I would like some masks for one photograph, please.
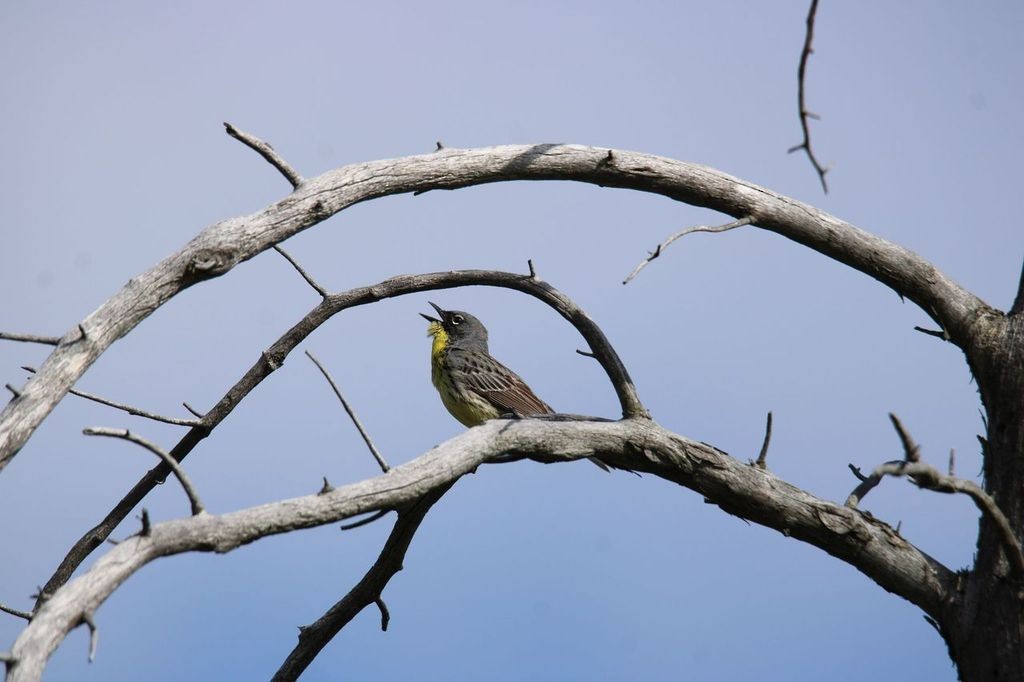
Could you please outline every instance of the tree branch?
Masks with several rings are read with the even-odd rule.
[[[646,267],[649,263],[660,256],[664,250],[675,241],[686,235],[697,232],[718,233],[727,231],[751,224],[753,219],[748,216],[723,225],[713,226],[700,225],[687,228],[675,233],[659,244],[649,253],[648,257],[641,261],[627,277],[623,280],[622,284],[626,285],[636,277],[642,269]]]
[[[547,462],[597,456],[614,466],[646,472],[691,488],[728,512],[769,527],[820,548],[860,570],[884,588],[909,600],[941,622],[943,604],[955,588],[955,574],[905,541],[886,524],[807,493],[765,471],[743,464],[712,446],[678,436],[645,419],[629,419],[616,422],[563,422],[528,419],[512,421],[493,420],[467,431],[386,474],[320,494],[268,504],[220,516],[205,514],[153,525],[148,537],[134,536],[114,547],[85,573],[64,586],[43,603],[10,652],[19,661],[9,673],[8,682],[38,680],[49,656],[85,613],[93,613],[130,575],[155,558],[191,551],[227,552],[263,537],[316,526],[380,510],[399,508],[439,491],[486,462],[505,454]]]
[[[236,129],[229,122],[224,122],[225,131],[232,137],[238,140],[258,153],[273,166],[287,179],[294,189],[298,189],[303,184],[304,180],[274,149],[271,145],[248,133]]]
[[[807,155],[820,180],[824,193],[828,193],[826,178],[827,169],[820,164],[812,150],[810,137],[809,122],[810,118],[818,119],[819,117],[809,111],[806,105],[805,88],[807,62],[813,51],[813,38],[818,0],[811,0],[806,22],[806,34],[798,69],[798,105],[799,115],[803,136],[803,141],[789,149],[788,154],[803,149]]]
[[[448,484],[426,495],[399,512],[396,522],[376,561],[363,577],[341,600],[336,603],[315,622],[300,629],[299,641],[272,678],[272,682],[289,682],[297,679],[320,652],[350,621],[368,605],[376,603],[380,607],[382,616],[382,629],[386,630],[390,616],[381,598],[381,593],[392,577],[403,568],[404,558],[413,537],[430,508],[452,485]]]
[[[56,346],[61,342],[61,337],[44,336],[3,332],[0,332],[0,340],[14,341],[47,345]]]
[[[425,155],[348,165],[303,182],[293,194],[254,214],[225,220],[205,229],[182,248],[131,281],[76,326],[80,333],[59,344],[24,388],[21,396],[0,411],[0,470],[7,465],[67,391],[112,343],[125,335],[150,314],[187,287],[224,274],[243,261],[358,202],[417,190],[452,189],[492,182],[518,180],[569,180],[656,193],[693,205],[710,208],[737,217],[751,217],[754,225],[780,234],[868,274],[915,302],[948,332],[953,342],[967,350],[974,326],[983,318],[997,318],[991,309],[915,253],[874,236],[810,206],[707,167],[636,152],[616,151],[609,160],[608,149],[564,144],[540,144],[471,149],[445,149]]]
[[[97,395],[74,389],[69,389],[68,393],[94,402],[120,410],[134,416],[140,416],[155,421],[180,426],[197,427],[202,425],[202,419],[183,419],[165,416],[154,413],[129,405],[110,400]],[[34,375],[37,370],[30,366],[22,366],[22,369]]]
[[[305,354],[316,366],[323,375],[327,381],[360,434],[383,473],[387,473],[390,468],[382,455],[376,447],[372,440],[351,406],[345,398],[331,376],[315,356],[306,349]]]
[[[516,273],[471,270],[417,275],[401,275],[368,287],[357,288],[328,296],[259,356],[244,376],[235,383],[203,418],[201,426],[191,428],[169,453],[179,463],[227,417],[243,399],[284,362],[287,356],[310,334],[334,315],[348,308],[377,302],[384,299],[407,294],[445,288],[480,285],[510,288],[532,295],[551,306],[579,330],[613,383],[625,415],[647,415],[629,375],[614,349],[598,326],[570,299],[546,282]],[[107,516],[81,537],[69,551],[44,587],[45,592],[53,592],[68,580],[90,553],[100,545],[155,486],[171,473],[170,468],[162,464],[147,473],[115,506]]]
[[[933,467],[920,461],[920,448],[894,414],[890,414],[890,419],[900,439],[904,452],[904,459],[889,461],[878,466],[869,477],[864,477],[853,464],[848,465],[861,482],[847,499],[846,506],[854,508],[861,499],[887,475],[897,477],[907,476],[920,488],[946,493],[961,493],[970,497],[982,514],[988,518],[996,528],[1012,571],[1019,578],[1024,577],[1024,548],[1014,532],[1009,520],[992,497],[983,489],[972,481],[958,478],[953,475],[954,455],[951,450],[947,475],[943,474]]]
[[[190,502],[192,515],[198,515],[204,513],[204,508],[198,495],[193,485],[177,461],[169,454],[151,442],[131,432],[127,429],[117,429],[101,427],[91,427],[83,430],[84,435],[112,437],[129,441],[141,446],[156,455],[163,463],[169,467],[179,481]]]
[[[1024,266],[1023,264],[1017,292],[1013,303],[1009,311],[1009,315],[1016,315],[1024,312]]]

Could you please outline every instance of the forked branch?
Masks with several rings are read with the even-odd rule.
[[[809,119],[820,119],[817,115],[809,111],[806,104],[806,74],[807,66],[810,56],[813,52],[813,40],[818,0],[811,0],[806,22],[806,28],[805,39],[798,68],[798,108],[803,138],[802,142],[790,148],[788,153],[804,150],[819,178],[824,192],[829,193],[825,175],[829,171],[817,159],[812,149],[809,125]]]
[[[1024,578],[1024,548],[1013,530],[1009,520],[992,497],[975,482],[954,476],[954,455],[950,453],[948,473],[944,474],[920,460],[920,447],[894,414],[890,414],[890,419],[900,439],[905,459],[885,462],[874,469],[871,475],[865,476],[852,463],[848,466],[861,483],[851,492],[845,503],[847,507],[855,508],[871,489],[878,485],[885,476],[908,477],[920,488],[945,493],[961,493],[969,496],[981,512],[991,521],[998,531],[1006,556],[1012,570],[1018,578]]]
[[[84,573],[45,600],[15,643],[11,653],[17,660],[7,682],[38,680],[46,661],[68,632],[81,623],[84,614],[94,612],[130,575],[155,558],[191,551],[226,552],[263,537],[326,524],[385,509],[399,509],[441,491],[480,465],[509,455],[545,462],[564,461],[596,456],[614,466],[646,472],[692,489],[730,512],[816,546],[856,567],[884,587],[938,618],[955,583],[955,574],[896,535],[888,525],[800,490],[765,471],[740,462],[713,447],[666,431],[651,420],[631,419],[613,422],[523,420],[507,422],[497,419],[467,431],[383,475],[333,490],[218,516],[203,514],[153,525],[147,536],[136,535],[118,544]]]

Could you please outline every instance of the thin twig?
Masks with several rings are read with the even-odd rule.
[[[91,663],[94,661],[98,645],[98,629],[94,621],[92,614],[86,612],[81,619],[88,626],[90,633],[90,637],[88,655],[88,662]]]
[[[375,601],[381,615],[381,630],[386,632],[390,621],[390,614],[385,602],[380,596]]]
[[[535,280],[537,277],[534,264],[532,259],[528,259],[528,263],[530,278]]]
[[[5,387],[12,395],[14,399],[20,398],[22,394],[21,390],[20,390],[11,384],[6,382]]]
[[[767,413],[765,433],[762,447],[759,455],[755,463],[758,468],[765,469],[766,467],[766,458],[770,442],[772,431],[773,416],[771,410]]]
[[[915,443],[898,418],[895,414],[890,413],[889,416],[891,422],[896,430],[904,449],[905,461],[915,463],[920,461],[920,447]]]
[[[148,537],[151,533],[151,522],[147,508],[143,508],[140,517],[141,524],[140,537]]]
[[[357,521],[340,526],[340,529],[344,531],[362,527],[382,518],[388,514],[391,510],[381,510],[377,512]]]
[[[923,333],[927,335],[936,337],[948,342],[951,340],[949,335],[946,331],[942,330],[935,330],[924,328],[916,325],[913,329],[919,332]]]
[[[249,134],[237,129],[228,122],[223,123],[228,134],[238,140],[258,153],[281,173],[290,183],[295,190],[304,182],[303,177],[298,173],[267,143]]]
[[[14,341],[55,346],[60,345],[61,337],[46,336],[0,332],[0,340]]]
[[[1017,292],[1014,301],[1009,310],[1008,315],[1016,315],[1024,312],[1024,266],[1023,264]]]
[[[659,244],[655,248],[645,259],[641,261],[623,281],[624,286],[631,281],[652,261],[659,257],[665,249],[675,241],[689,234],[697,232],[718,233],[724,232],[751,224],[753,220],[753,216],[745,216],[727,224],[715,226],[700,225],[687,228],[675,233]]]
[[[306,350],[305,353],[321,372],[328,382],[354,424],[383,472],[387,473],[390,468],[381,454],[376,447],[351,406],[345,398],[329,373],[318,360],[310,351]]]
[[[186,402],[182,402],[183,407],[192,414],[201,420],[206,416],[199,411],[194,408]]]
[[[819,163],[812,149],[808,119],[812,118],[816,120],[821,118],[808,110],[806,104],[805,91],[806,69],[809,58],[813,51],[813,36],[818,0],[811,0],[806,22],[806,34],[798,69],[798,101],[799,115],[803,136],[803,141],[789,149],[788,154],[803,149],[806,153],[820,180],[824,193],[829,193],[825,175],[829,171]]]
[[[17,617],[27,620],[31,620],[33,614],[30,612],[19,610],[8,606],[0,602],[0,611],[4,612]]]
[[[580,355],[585,357],[592,358],[596,359],[596,355],[592,352],[586,351],[580,349],[576,349],[575,352]]]
[[[273,248],[288,261],[303,278],[321,297],[326,298],[329,296],[329,292],[312,278],[298,263],[291,255],[278,245],[275,245]]]
[[[204,512],[204,508],[191,482],[178,462],[169,454],[153,443],[132,433],[127,429],[119,429],[100,427],[91,427],[83,430],[83,435],[114,437],[132,442],[143,447],[159,457],[173,472],[190,500],[192,515],[198,515]]]
[[[185,427],[197,427],[202,425],[201,420],[183,419],[165,416],[143,410],[130,405],[120,403],[89,393],[75,389],[69,389],[69,393],[76,396],[123,411],[131,415],[143,417],[155,421]],[[22,366],[23,370],[34,374],[37,370],[30,366]]]

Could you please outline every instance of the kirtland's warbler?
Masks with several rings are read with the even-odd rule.
[[[488,334],[486,328],[476,317],[463,311],[445,310],[431,302],[440,319],[420,313],[429,323],[428,333],[433,339],[431,354],[431,377],[445,407],[459,422],[470,428],[503,415],[523,417],[554,413],[553,409],[538,397],[519,376],[492,357],[488,351]],[[592,462],[606,470],[607,466],[592,457]]]

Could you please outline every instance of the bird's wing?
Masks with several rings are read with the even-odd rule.
[[[512,371],[490,356],[475,352],[463,354],[458,372],[464,385],[502,411],[509,412],[521,417],[554,413],[553,409],[536,396],[526,383]]]

